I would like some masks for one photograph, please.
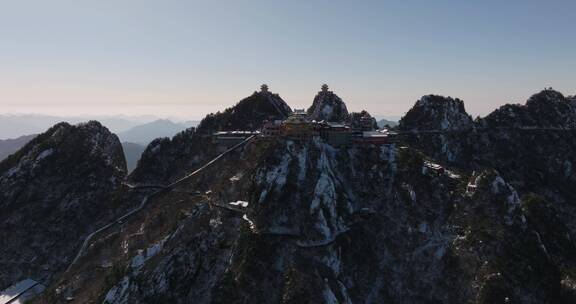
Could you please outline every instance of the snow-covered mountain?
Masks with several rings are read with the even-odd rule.
[[[548,91],[537,94],[512,115],[505,107],[474,122],[466,112],[462,100],[429,95],[421,98],[402,120],[395,140],[383,145],[354,145],[336,148],[317,138],[303,141],[267,137],[257,138],[203,167],[220,153],[209,135],[214,130],[252,129],[267,119],[287,114],[270,105],[264,94],[257,93],[224,112],[208,116],[197,130],[189,129],[170,139],[157,139],[149,145],[126,186],[114,195],[122,198],[120,206],[143,206],[91,239],[79,259],[66,272],[46,271],[53,276],[46,291],[33,302],[122,303],[549,303],[572,303],[576,301],[575,193],[576,179],[575,166],[576,129],[568,123],[575,117],[570,98]],[[147,187],[179,181],[161,192]],[[547,123],[534,120],[540,111],[549,118]],[[200,168],[205,168],[189,178],[179,179]],[[519,122],[510,123],[519,113],[523,113]],[[346,114],[348,119],[361,115]]]

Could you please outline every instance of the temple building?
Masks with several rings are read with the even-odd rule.
[[[335,147],[346,146],[351,143],[352,133],[351,129],[349,126],[339,123],[319,123],[319,131],[320,137],[326,141],[329,144]]]
[[[284,136],[295,139],[302,140],[309,139],[310,137],[318,135],[318,132],[315,128],[313,124],[308,121],[306,111],[303,109],[295,109],[291,115],[282,123],[281,128],[281,134]]]
[[[268,92],[268,88],[269,89],[267,84],[262,84],[260,88],[262,93]]]
[[[277,120],[273,121],[269,121],[265,122],[262,128],[261,134],[264,136],[272,137],[279,136],[281,133],[281,126],[283,122],[282,120]]]

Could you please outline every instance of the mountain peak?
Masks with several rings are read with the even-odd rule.
[[[563,102],[567,101],[563,94],[550,88],[541,91],[540,92],[533,95],[527,100],[526,105],[530,107],[531,106],[536,106],[543,103],[548,103]]]
[[[406,130],[453,130],[468,129],[472,127],[473,123],[472,119],[465,109],[463,101],[457,98],[455,99],[438,95],[425,95],[415,103],[415,104],[400,121],[400,128]]]
[[[4,271],[0,277],[0,289],[11,283],[28,277],[40,279],[53,274],[69,263],[78,243],[73,241],[90,232],[100,220],[109,220],[114,214],[114,209],[109,205],[110,199],[109,194],[118,189],[126,174],[126,166],[120,143],[117,137],[95,120],[75,125],[60,123],[34,138],[21,149],[0,163],[0,255],[4,261],[11,261],[2,265]],[[37,260],[32,265],[29,260]]]
[[[232,107],[228,108],[222,112],[213,113],[206,116],[200,123],[197,130],[202,133],[210,133],[215,131],[230,130],[257,130],[263,125],[264,121],[271,120],[284,119],[288,117],[292,111],[286,102],[277,94],[273,93],[268,90],[268,86],[263,84],[260,91],[256,91],[250,96],[243,99]]]
[[[345,121],[348,117],[349,114],[346,105],[340,97],[333,92],[329,90],[328,85],[324,84],[321,89],[315,97],[312,105],[307,111],[308,115],[311,120],[322,121]]]
[[[486,126],[497,127],[519,127],[542,128],[567,128],[571,129],[576,127],[576,103],[573,99],[567,98],[561,93],[552,89],[546,89],[533,95],[527,100],[525,105],[515,104],[507,104],[494,111],[480,121]]]

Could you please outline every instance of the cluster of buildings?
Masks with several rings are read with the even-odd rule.
[[[264,137],[283,137],[295,140],[304,141],[312,138],[318,136],[333,146],[346,146],[352,144],[384,144],[390,142],[388,132],[383,130],[379,131],[374,129],[374,123],[372,118],[368,116],[361,116],[356,128],[344,122],[330,122],[309,120],[304,110],[294,110],[291,116],[283,121],[266,122],[263,127],[260,134]]]
[[[285,138],[300,141],[306,141],[318,136],[328,143],[336,147],[352,145],[371,144],[384,144],[391,143],[392,136],[387,130],[375,130],[373,118],[368,115],[360,116],[353,124],[344,122],[331,122],[310,120],[304,109],[295,109],[291,115],[284,120],[266,121],[260,131],[222,131],[214,134],[214,142],[224,149],[232,146],[253,135],[257,135],[266,138]],[[322,89],[327,91],[327,86],[323,85]]]

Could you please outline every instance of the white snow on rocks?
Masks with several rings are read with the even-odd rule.
[[[299,182],[303,182],[305,180],[306,176],[307,166],[308,148],[307,145],[304,149],[298,152],[297,155],[299,167],[299,171],[298,178]]]
[[[47,149],[38,154],[37,158],[36,156],[36,161],[40,161],[53,154],[54,153],[54,149],[52,148],[48,148],[50,149]]]
[[[235,206],[239,206],[244,208],[248,207],[249,203],[246,201],[237,201],[235,202],[231,202],[228,204]]]
[[[310,205],[310,213],[314,212],[319,208],[321,203],[328,204],[334,202],[336,198],[336,192],[334,183],[331,177],[327,174],[323,172],[320,176],[316,184],[314,192],[314,198]]]
[[[121,282],[116,285],[109,290],[106,295],[103,303],[113,303],[122,304],[129,303],[127,298],[130,285],[130,279],[126,275],[121,281]]]
[[[274,190],[275,191],[280,192],[283,188],[286,182],[288,171],[289,165],[292,159],[290,154],[287,153],[283,155],[280,164],[270,169],[265,171],[266,172],[261,171],[257,179],[260,184],[266,185],[266,189],[263,190],[260,196],[259,203],[264,202],[269,192]]]
[[[167,237],[166,237],[159,242],[151,246],[144,250],[139,250],[137,256],[133,257],[131,263],[131,267],[135,272],[136,273],[139,271],[146,261],[153,257],[158,253],[159,253],[167,239]]]
[[[250,229],[254,232],[256,232],[256,227],[253,221],[249,219],[247,215],[245,213],[242,218],[246,221],[248,222]]]
[[[131,290],[135,288],[131,283],[131,276],[137,275],[146,262],[160,252],[169,236],[168,236],[144,250],[138,250],[138,254],[131,259],[130,268],[133,271],[128,275],[123,277],[121,281],[109,290],[105,296],[104,303],[126,304],[130,303],[128,297]]]

